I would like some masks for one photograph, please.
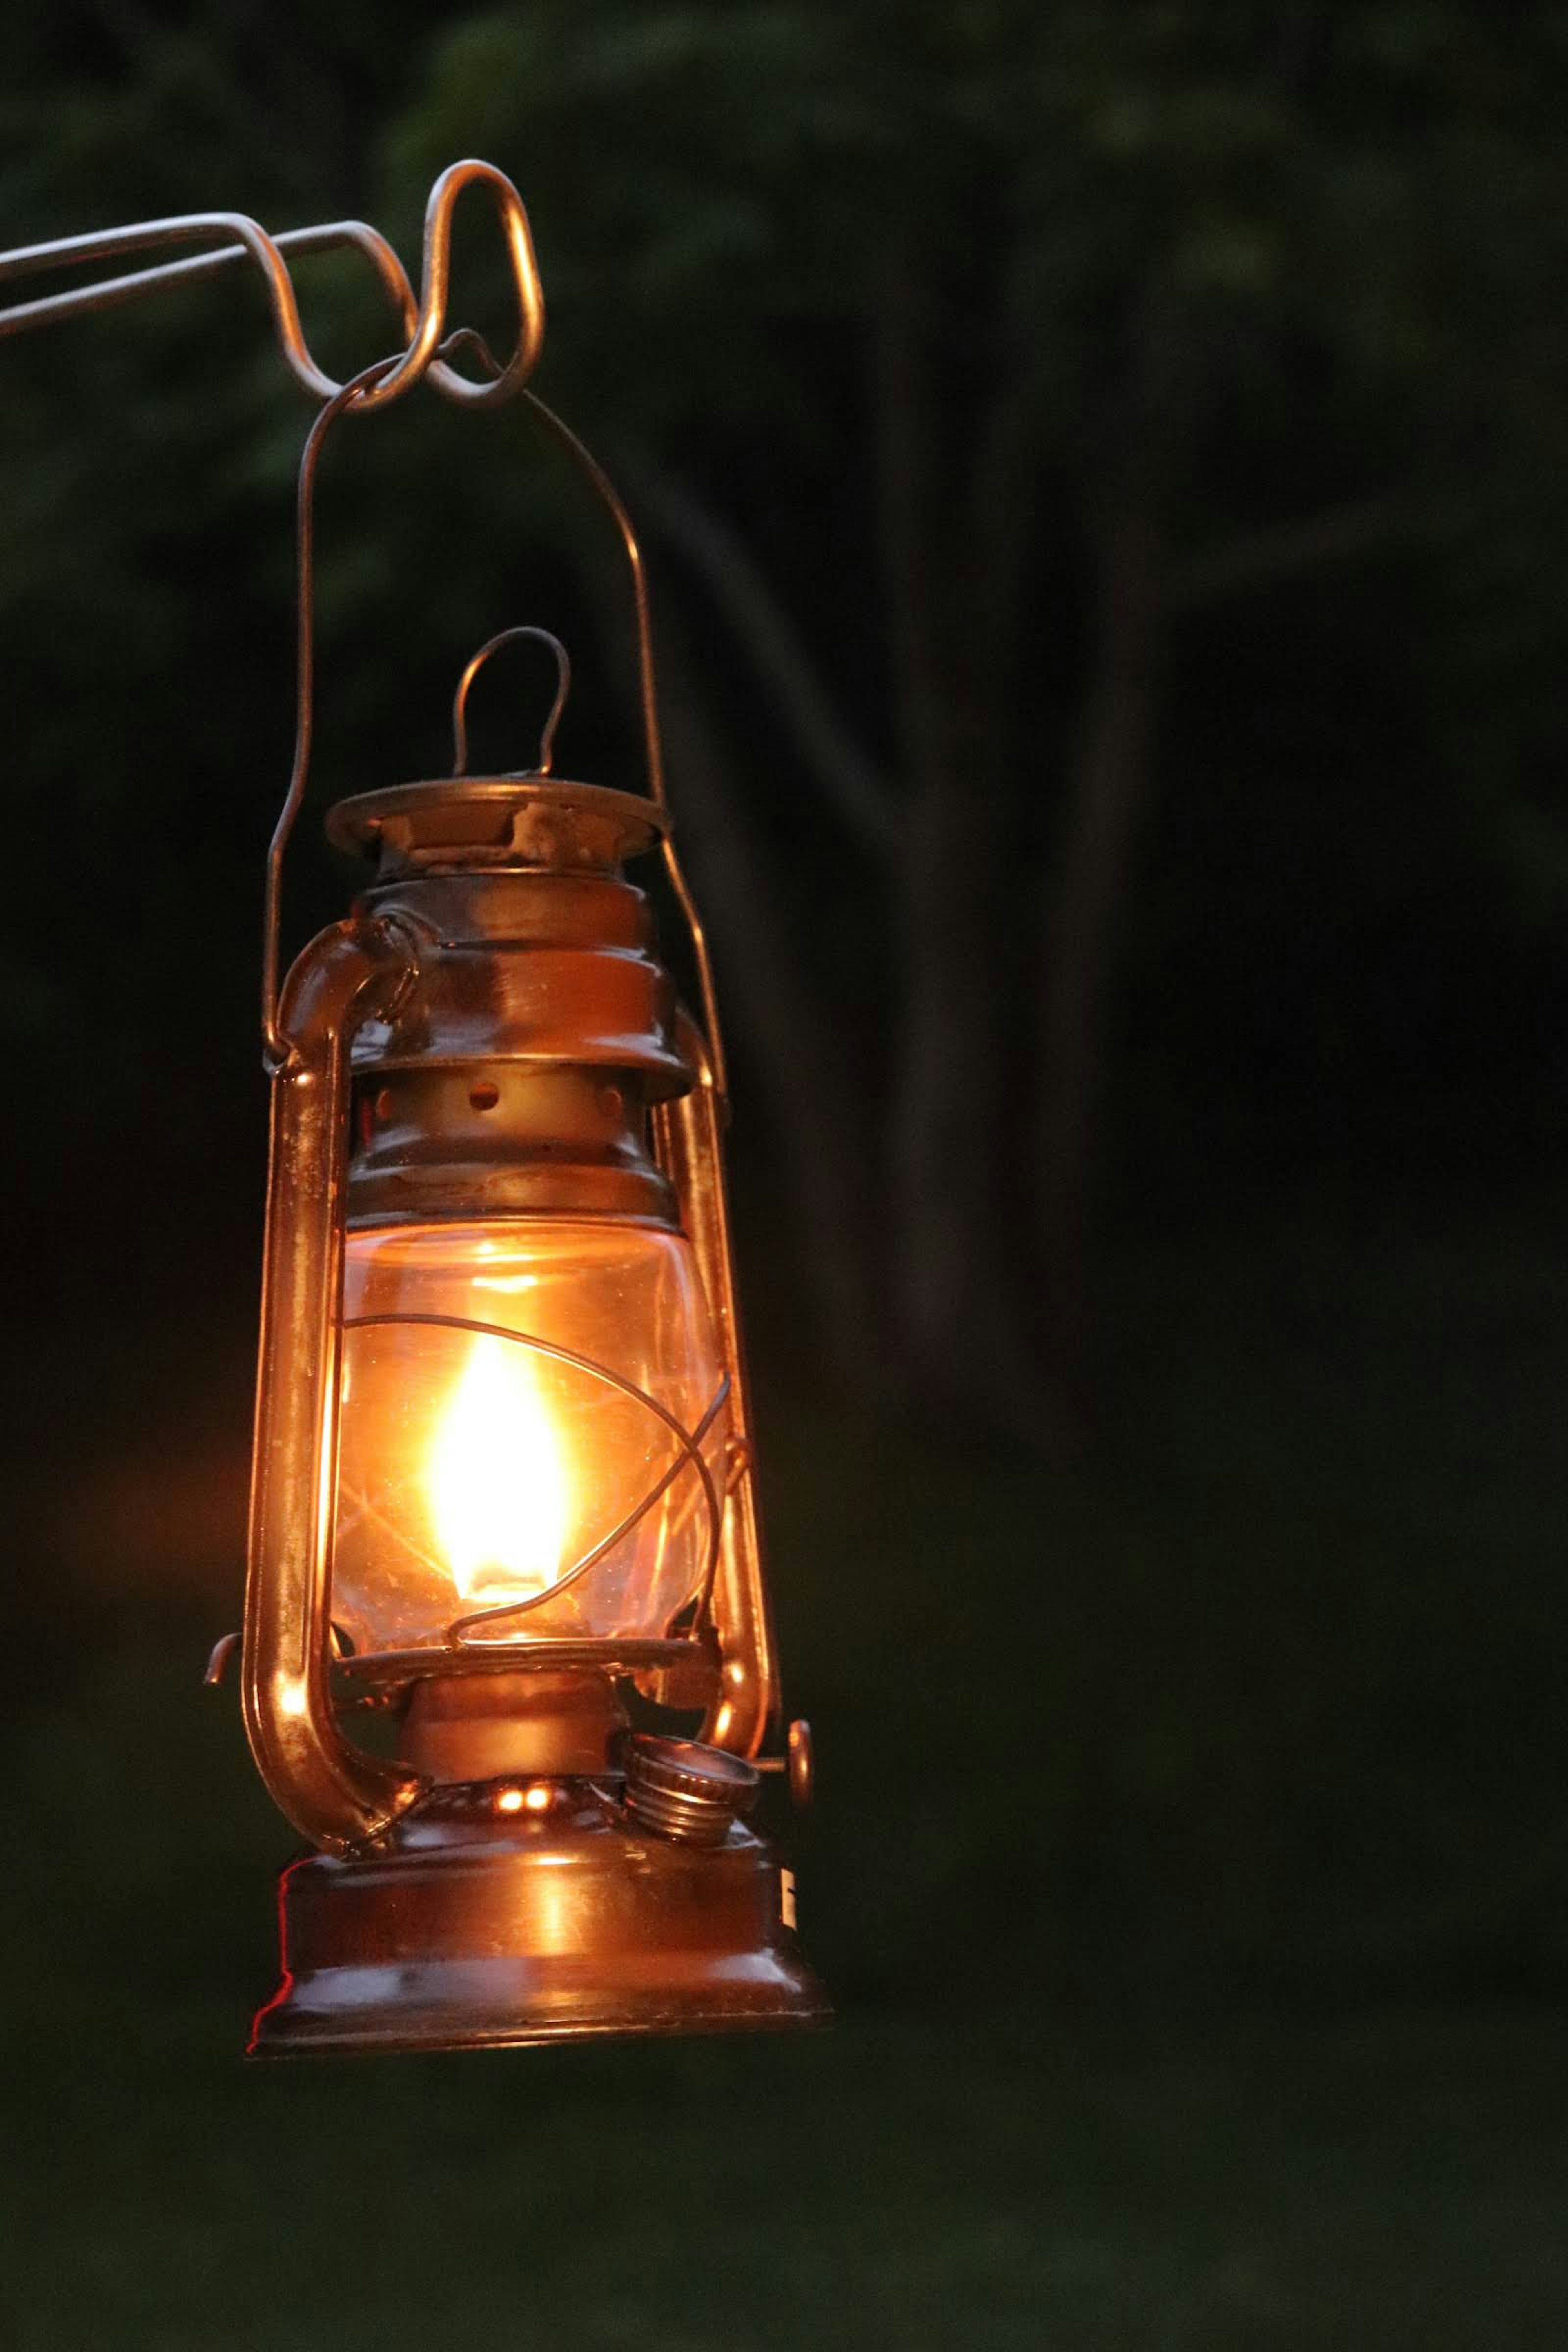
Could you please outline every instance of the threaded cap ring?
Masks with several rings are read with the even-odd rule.
[[[677,1842],[710,1846],[721,1843],[733,1822],[750,1810],[760,1789],[760,1776],[752,1765],[724,1750],[696,1741],[638,1732],[625,1742],[626,1807],[639,1825]]]

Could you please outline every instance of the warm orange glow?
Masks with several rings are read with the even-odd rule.
[[[663,1408],[690,1431],[707,1415],[724,1376],[690,1247],[679,1234],[598,1220],[518,1219],[353,1233],[347,1239],[344,1304],[347,1314],[332,1569],[331,1617],[360,1653],[443,1645],[458,1619],[496,1615],[465,1629],[465,1641],[660,1637],[705,1576],[710,1531],[700,1480],[677,1461]],[[721,1491],[729,1426],[721,1410],[708,1430],[702,1451]],[[561,1591],[562,1578],[609,1538],[590,1572]],[[673,1466],[677,1474],[648,1507],[639,1508]]]
[[[562,1574],[573,1507],[566,1460],[528,1347],[480,1333],[471,1339],[464,1366],[429,1448],[424,1483],[437,1545],[459,1598],[482,1607],[525,1600],[546,1590]]]
[[[554,1790],[549,1781],[533,1781],[525,1789],[509,1785],[497,1792],[493,1800],[494,1810],[500,1813],[514,1814],[525,1810],[536,1815],[549,1811],[554,1802]]]

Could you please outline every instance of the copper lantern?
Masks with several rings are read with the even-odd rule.
[[[419,306],[389,248],[358,223],[293,234],[295,243],[355,242],[402,284],[405,347],[341,387],[320,376],[284,301],[287,243],[228,215],[195,220],[240,242],[174,268],[186,274],[247,253],[268,272],[284,352],[321,401],[300,469],[299,736],[294,774],[269,860],[263,1003],[273,1118],[244,1637],[218,1645],[214,1679],[237,1646],[246,1730],[268,1791],[311,1850],[282,1875],[282,1981],[254,2023],[256,2053],[453,2046],[813,2023],[826,2011],[796,1943],[793,1876],[752,1817],[770,1770],[803,1801],[811,1778],[805,1726],[784,1727],[754,1507],[752,1447],[724,1194],[722,1065],[705,943],[668,835],[643,571],[623,507],[594,460],[531,392],[522,397],[605,499],[624,535],[638,622],[647,791],[558,780],[551,746],[569,677],[564,654],[543,630],[506,629],[473,658],[458,687],[452,773],[361,793],[331,811],[328,833],[366,872],[352,913],[313,940],[278,985],[282,856],[306,786],[311,725],[311,496],[326,428],[429,379],[450,398],[485,405],[522,390],[543,331],[526,215],[502,175],[473,163],[447,173],[432,194]],[[455,362],[484,346],[445,324],[447,233],[456,195],[480,181],[504,225],[522,320],[516,358],[470,380]],[[510,637],[542,638],[559,658],[559,691],[532,767],[468,774],[465,698],[479,664]],[[689,932],[702,1020],[684,1010],[656,948],[649,898],[632,875],[658,855]],[[165,222],[72,246],[84,255],[195,233]],[[52,298],[57,310],[156,278]]]

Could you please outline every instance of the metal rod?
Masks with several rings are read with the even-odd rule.
[[[256,261],[266,279],[280,350],[298,382],[319,398],[337,389],[315,362],[303,337],[292,283],[282,257],[286,252],[309,253],[353,247],[370,258],[405,337],[413,338],[419,310],[402,263],[385,238],[367,224],[350,220],[269,235],[247,216],[217,212],[139,225],[130,228],[55,241],[0,255],[0,280],[121,251],[146,251],[216,234],[241,238],[211,251],[0,310],[0,339],[42,325],[116,307],[148,291],[215,276],[247,259]]]
[[[406,940],[399,926],[383,920],[337,925],[318,938],[293,969],[288,1011],[295,1045],[272,1081],[272,1128],[242,1681],[245,1718],[252,1752],[274,1801],[302,1836],[341,1853],[374,1835],[417,1799],[426,1784],[397,1763],[375,1759],[345,1741],[333,1721],[329,1687],[332,1507],[336,1490],[341,1383],[340,1336],[350,1057],[356,1029],[373,1014],[390,1014],[409,978]]]
[[[692,1244],[731,1385],[730,1433],[737,1451],[727,1465],[724,1533],[712,1601],[725,1666],[721,1692],[703,1724],[700,1738],[745,1756],[755,1756],[781,1711],[777,1656],[763,1563],[752,1457],[749,1392],[733,1277],[719,1105],[707,1045],[692,1016],[683,1012],[678,1021],[678,1043],[698,1071],[698,1084],[688,1094],[657,1105],[652,1115],[656,1157],[675,1187],[682,1227]]]
[[[279,348],[296,380],[318,400],[329,401],[344,389],[319,366],[305,338],[285,254],[353,246],[371,258],[408,341],[363,402],[369,409],[395,401],[426,374],[448,401],[476,406],[502,404],[520,392],[537,362],[544,336],[544,303],[527,214],[514,184],[492,165],[472,159],[449,166],[432,185],[425,223],[421,297],[416,303],[402,263],[381,233],[361,221],[338,222],[271,235],[247,214],[221,211],[178,215],[48,242],[0,254],[0,281],[52,268],[216,238],[226,240],[217,249],[0,310],[0,338],[114,306],[162,287],[206,277],[248,257],[266,280]],[[458,202],[468,187],[481,187],[490,198],[501,226],[518,306],[519,341],[511,359],[480,382],[460,375],[442,354],[449,292],[451,222]]]

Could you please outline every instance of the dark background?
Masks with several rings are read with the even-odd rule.
[[[7,1641],[4,2198],[7,2342],[41,2347],[1524,2347],[1568,2341],[1568,1874],[1562,1696],[1567,918],[1568,17],[1560,7],[907,5],[222,7],[183,16],[107,1],[11,25],[0,107],[0,244],[223,205],[280,226],[362,214],[415,259],[425,189],[445,162],[479,152],[514,176],[531,207],[552,319],[539,384],[607,458],[647,527],[680,835],[713,930],[736,1073],[735,1176],[787,1697],[818,1727],[821,1804],[798,1845],[803,1932],[843,2011],[822,2041],[244,2070],[237,2051],[274,1967],[270,1874],[289,1848],[200,1664],[238,1614],[265,1120],[255,1013],[261,862],[291,743],[292,476],[310,409],[272,352],[259,285],[242,276],[7,343],[0,358],[0,644],[8,750],[0,998],[7,1081]],[[320,757],[288,910],[295,945],[353,888],[317,822],[334,794],[441,770],[450,684],[474,645],[515,619],[557,626],[580,657],[563,770],[637,782],[628,619],[609,533],[517,411],[473,418],[424,393],[335,436],[322,475]],[[338,374],[389,347],[361,263],[299,264],[308,334]],[[455,314],[510,342],[492,224],[478,200],[458,214]],[[543,685],[521,656],[475,697],[479,758],[522,764]]]

